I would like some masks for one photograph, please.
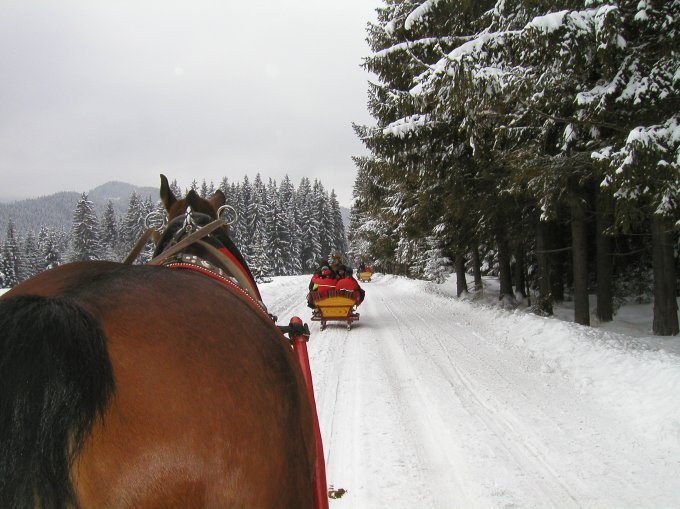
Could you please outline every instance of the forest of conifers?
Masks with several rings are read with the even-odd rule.
[[[229,182],[225,177],[217,187],[212,183],[199,186],[195,180],[187,190],[194,189],[202,197],[211,196],[218,187],[222,190],[236,213],[236,220],[230,227],[231,236],[249,264],[254,276],[261,282],[273,276],[305,273],[316,267],[318,260],[334,252],[344,253],[346,248],[345,232],[340,208],[334,190],[328,193],[320,181],[302,178],[296,189],[287,176],[278,184],[270,178],[265,185],[259,174],[251,181],[246,177],[239,183]],[[45,226],[41,227],[37,235],[30,231],[19,231],[10,219],[0,251],[0,287],[10,287],[43,270],[68,262],[84,260],[122,260],[146,230],[145,220],[150,213],[157,210],[162,218],[165,214],[160,202],[153,203],[150,198],[140,199],[135,192],[130,198],[126,213],[121,218],[115,213],[112,201],[108,202],[99,218],[87,194],[83,193],[75,207],[71,229],[67,231]],[[142,252],[136,263],[144,263],[151,258],[154,245],[150,242]],[[186,195],[175,181],[170,185],[176,197]],[[148,226],[161,227],[152,220]],[[228,219],[234,220],[233,213]]]
[[[379,270],[436,279],[449,258],[456,269],[459,294],[468,291],[464,274],[473,273],[475,288],[481,286],[483,272],[500,277],[500,298],[508,301],[531,294],[534,310],[551,315],[554,302],[573,297],[576,323],[590,324],[590,293],[595,293],[597,320],[610,321],[620,301],[627,299],[650,299],[654,301],[653,333],[670,336],[678,333],[677,292],[680,167],[680,1],[640,0],[420,0],[385,0],[376,23],[369,24],[367,41],[372,49],[363,66],[374,75],[369,86],[369,108],[376,125],[354,127],[371,154],[354,159],[358,168],[350,228],[350,251],[371,261]]]

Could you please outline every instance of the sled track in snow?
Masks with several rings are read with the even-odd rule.
[[[367,293],[359,321],[350,331],[330,323],[324,332],[311,322],[310,353],[321,428],[323,434],[329,484],[348,490],[342,499],[332,501],[333,507],[362,509],[461,508],[587,508],[670,507],[680,505],[680,498],[669,494],[680,491],[680,481],[666,472],[680,472],[680,460],[668,457],[630,431],[625,420],[581,391],[578,385],[552,370],[514,339],[510,331],[501,331],[481,313],[471,313],[470,304],[441,296],[423,293],[422,287],[402,279],[379,276],[364,286]],[[304,304],[307,281],[301,278],[296,283],[300,290],[276,294],[270,310],[285,320],[295,313],[309,323],[311,312]]]

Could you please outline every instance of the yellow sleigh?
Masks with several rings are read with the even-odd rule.
[[[364,282],[371,282],[372,272],[364,271],[366,272],[359,272],[357,275],[359,281]]]
[[[326,296],[322,296],[317,292],[312,292],[312,297],[315,307],[311,320],[321,322],[321,331],[326,328],[327,322],[332,321],[339,321],[347,323],[347,330],[350,330],[353,322],[358,321],[360,315],[355,310],[356,303],[353,297],[353,292],[342,290],[332,290]]]

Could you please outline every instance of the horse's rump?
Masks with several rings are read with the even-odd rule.
[[[8,293],[6,297],[23,294],[58,296],[79,304],[98,321],[105,338],[116,387],[101,421],[95,421],[70,474],[81,507],[311,507],[313,451],[311,414],[298,366],[288,346],[270,319],[239,293],[198,273],[147,266],[127,266],[106,262],[85,262],[68,265],[40,274]]]

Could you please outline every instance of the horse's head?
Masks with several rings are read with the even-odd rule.
[[[160,196],[168,215],[168,223],[175,218],[186,213],[188,206],[196,213],[205,214],[216,220],[218,209],[224,205],[226,201],[225,196],[221,190],[217,190],[211,197],[206,199],[199,196],[194,190],[190,190],[185,198],[179,199],[175,196],[169,185],[168,180],[165,175],[161,174],[161,181]]]
[[[219,209],[225,204],[226,198],[222,191],[218,190],[209,198],[202,198],[194,190],[190,190],[184,198],[177,198],[171,189],[167,178],[161,174],[161,181],[160,196],[167,213],[167,225],[156,248],[154,256],[158,255],[170,245],[174,244],[200,227],[205,226],[218,218]],[[210,236],[217,239],[223,244],[230,244],[228,223],[224,222],[217,229],[213,229]],[[191,214],[187,214],[190,208]]]
[[[166,177],[161,174],[160,196],[166,210],[168,221],[154,252],[154,258],[160,257],[161,253],[170,251],[172,256],[185,253],[194,255],[198,252],[203,259],[210,258],[214,264],[225,265],[227,272],[233,276],[244,290],[257,302],[261,304],[261,297],[254,279],[243,257],[229,236],[228,222],[224,221],[216,221],[221,208],[225,206],[226,198],[222,191],[218,190],[210,197],[206,199],[199,196],[194,190],[190,190],[184,199],[178,199],[171,189]],[[224,254],[215,263],[215,252]],[[182,251],[177,251],[181,247]]]

